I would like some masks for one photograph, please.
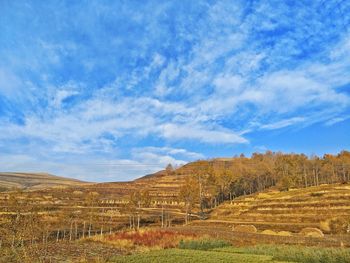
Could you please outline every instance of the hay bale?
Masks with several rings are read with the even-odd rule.
[[[270,235],[276,235],[278,234],[274,231],[267,229],[263,231],[262,230],[261,234]]]
[[[292,233],[288,231],[280,231],[276,234],[279,236],[292,236]]]
[[[320,222],[320,227],[321,231],[328,233],[331,231],[330,224],[330,219],[325,220]]]
[[[300,234],[306,237],[324,237],[324,235],[322,231],[320,229],[316,228],[306,227],[308,228],[303,228],[300,232]]]
[[[237,225],[232,228],[233,231],[237,232],[252,233],[256,233],[257,231],[256,227],[253,225]]]

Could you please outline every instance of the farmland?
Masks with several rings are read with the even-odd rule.
[[[302,189],[295,189],[287,192],[269,191],[249,196],[239,198],[233,201],[223,203],[211,213],[211,219],[226,220],[234,224],[254,224],[259,230],[288,231],[295,233],[299,232],[302,228],[309,227],[319,228],[326,233],[337,232],[332,225],[332,221],[343,218],[350,218],[350,187],[347,185],[320,185],[322,186]],[[346,233],[347,229],[345,227],[341,232]]]

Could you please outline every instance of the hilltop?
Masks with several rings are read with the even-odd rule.
[[[4,172],[0,172],[0,188],[5,189],[10,189],[14,188],[23,189],[41,189],[60,186],[77,186],[89,184],[79,180],[57,176],[45,173],[26,173]]]

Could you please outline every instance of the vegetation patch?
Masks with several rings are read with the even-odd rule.
[[[181,249],[203,250],[207,250],[224,247],[231,246],[231,244],[226,241],[222,240],[204,239],[200,240],[185,240],[187,241],[182,240],[179,242],[179,246],[177,246]]]
[[[334,218],[329,221],[329,229],[332,234],[345,234],[349,230],[350,220],[348,215],[346,218],[342,217]]]
[[[141,254],[137,254],[126,256],[117,257],[109,262],[128,263],[136,263],[163,262],[170,263],[187,262],[196,263],[229,262],[251,263],[266,262],[273,263],[282,262],[272,260],[272,256],[258,255],[251,254],[233,253],[228,253],[220,251],[205,251],[201,250],[179,249],[170,249],[166,250],[153,251]]]
[[[326,193],[324,192],[313,192],[309,194],[311,195],[309,196],[316,197],[320,197],[324,195]]]
[[[142,250],[176,248],[181,240],[190,240],[196,238],[196,235],[189,233],[182,233],[180,234],[173,231],[153,230],[145,229],[147,230],[131,231],[126,231],[120,232],[102,237],[95,237],[91,238],[92,240],[109,244],[113,245],[124,251]]]
[[[236,253],[256,254],[263,255],[269,255],[273,257],[273,260],[277,260],[291,262],[316,263],[350,263],[350,253],[349,249],[337,248],[329,248],[293,246],[278,246],[267,245],[263,246],[259,246],[243,248],[229,248],[217,249],[221,251]]]

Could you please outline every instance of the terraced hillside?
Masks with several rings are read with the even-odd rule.
[[[70,178],[61,177],[45,173],[13,173],[7,172],[9,173],[0,172],[0,188],[5,189],[17,188],[20,189],[41,189],[58,186],[74,186],[85,185],[88,183]]]
[[[175,224],[183,224],[186,214],[182,211],[183,205],[178,198],[178,193],[185,175],[177,175],[162,171],[130,182],[119,182],[82,184],[78,182],[67,187],[47,187],[55,182],[51,176],[20,174],[10,174],[13,178],[17,178],[22,185],[27,188],[23,191],[13,190],[0,192],[0,233],[1,225],[11,221],[19,211],[25,215],[32,211],[39,212],[39,221],[45,222],[46,230],[51,239],[63,234],[63,239],[66,232],[72,233],[72,223],[76,227],[73,238],[77,238],[82,235],[99,234],[114,231],[124,227],[135,227],[148,225],[161,226],[169,226]],[[147,205],[132,199],[133,194],[148,191],[149,196]],[[45,181],[46,187],[40,187]],[[4,224],[3,229],[8,229]]]
[[[86,196],[90,193],[96,193],[99,206],[108,209],[122,209],[123,211],[130,206],[131,196],[136,193],[141,193],[147,191],[149,195],[149,203],[146,207],[142,207],[142,216],[149,219],[154,217],[158,218],[162,214],[162,210],[166,211],[175,220],[180,217],[182,221],[184,217],[182,210],[184,206],[182,202],[178,197],[179,191],[185,177],[186,176],[177,176],[166,174],[163,170],[154,175],[127,182],[121,182],[101,183],[64,189],[66,193],[70,192],[73,197],[75,192],[82,192],[81,196]],[[55,194],[47,190],[42,190],[40,195],[51,195]],[[75,202],[83,206],[85,201],[81,198],[78,198]],[[56,197],[57,200],[61,199],[59,193]]]
[[[303,228],[308,227],[314,227],[322,229],[323,232],[328,233],[332,231],[332,227],[339,227],[340,222],[350,222],[350,185],[342,184],[335,184],[331,185],[323,185],[316,187],[292,190],[284,192],[274,191],[269,191],[244,197],[238,198],[230,202],[226,202],[214,209],[211,214],[209,222],[217,224],[228,224],[232,225],[243,224],[251,224],[257,227],[258,231],[267,230],[298,232]]]
[[[179,194],[180,188],[184,183],[187,177],[192,175],[194,164],[190,163],[176,170],[171,172],[164,170],[141,177],[133,181],[127,182],[115,182],[94,184],[83,188],[86,190],[93,191],[100,193],[103,197],[105,203],[123,203],[130,200],[130,195],[136,191],[142,191],[147,190],[152,200],[151,206],[163,205],[175,207],[178,207],[180,204],[178,196]]]

